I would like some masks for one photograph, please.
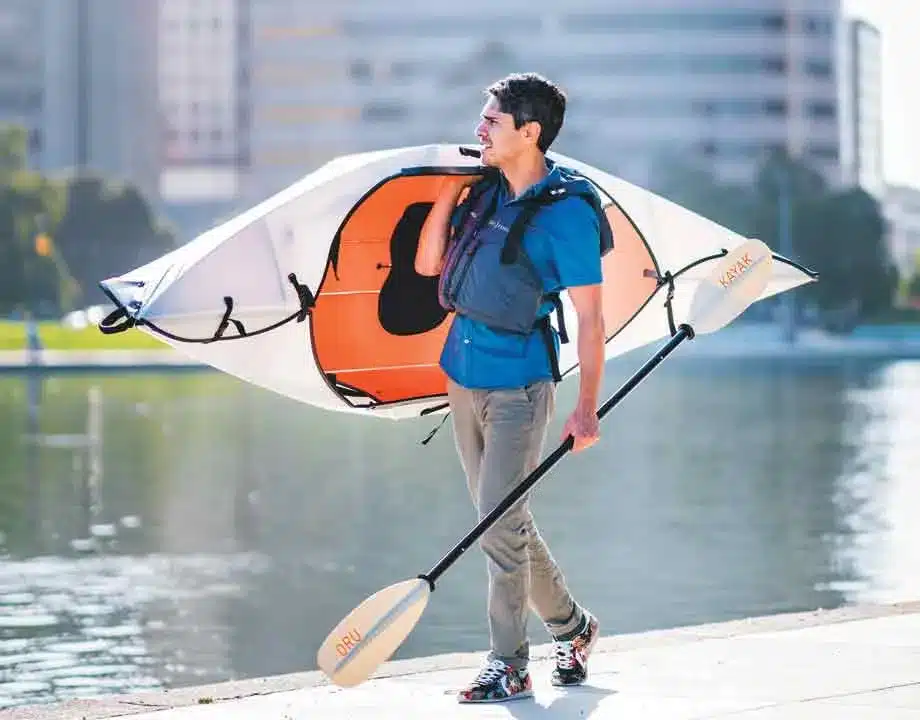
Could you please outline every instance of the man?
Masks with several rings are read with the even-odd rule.
[[[421,232],[415,266],[420,275],[439,275],[441,303],[456,313],[441,356],[441,366],[448,377],[448,395],[458,452],[480,518],[487,514],[540,462],[548,423],[554,410],[559,336],[547,319],[556,293],[566,287],[577,312],[580,385],[577,404],[564,425],[563,436],[573,435],[573,451],[581,451],[599,440],[597,409],[604,359],[604,333],[601,292],[602,216],[598,199],[588,182],[557,167],[544,156],[562,126],[567,98],[557,86],[537,74],[512,74],[490,86],[477,130],[484,175],[447,178]],[[579,684],[586,679],[588,657],[598,635],[598,621],[574,600],[560,571],[535,526],[526,496],[480,537],[480,545],[486,555],[489,581],[488,609],[491,649],[483,670],[458,695],[459,702],[494,702],[532,695],[526,628],[530,604],[554,637],[556,663],[551,682],[561,686]],[[466,187],[471,191],[458,208],[458,200]],[[526,211],[530,221],[514,224]]]

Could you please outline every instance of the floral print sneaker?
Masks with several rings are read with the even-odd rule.
[[[459,692],[457,698],[460,703],[485,703],[500,702],[532,696],[533,692],[531,678],[527,668],[515,669],[499,659],[492,659],[480,671],[474,680]]]
[[[557,686],[581,685],[586,680],[588,658],[598,638],[598,629],[599,625],[597,619],[585,610],[585,618],[584,629],[572,638],[564,641],[556,640],[553,645],[556,666],[552,674],[552,685]]]

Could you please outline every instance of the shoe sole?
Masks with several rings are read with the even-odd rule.
[[[458,704],[491,704],[511,702],[522,699],[533,697],[534,693],[532,689],[530,690],[524,691],[505,698],[474,700],[458,699]]]

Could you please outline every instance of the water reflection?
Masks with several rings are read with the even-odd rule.
[[[879,370],[877,382],[868,387],[854,387],[847,391],[848,418],[844,428],[843,443],[849,450],[850,461],[837,479],[833,501],[835,511],[841,518],[841,531],[833,540],[837,578],[851,577],[851,581],[836,579],[828,584],[840,591],[846,601],[887,602],[920,597],[920,578],[916,571],[920,564],[920,531],[915,520],[915,510],[920,504],[920,487],[914,482],[920,461],[920,364],[903,362]]]
[[[77,558],[37,558],[25,561],[9,561],[0,565],[0,701],[4,706],[57,699],[95,696],[203,682],[225,678],[230,670],[219,663],[226,655],[225,623],[219,615],[224,602],[241,593],[240,578],[258,571],[260,564],[251,556],[150,556],[144,558],[108,556]]]
[[[373,591],[430,568],[475,522],[446,425],[427,447],[419,443],[435,421],[397,423],[321,413],[213,374],[0,375],[0,523],[5,561],[0,563],[0,706],[313,669],[316,647],[341,616]],[[533,501],[537,520],[578,595],[603,618],[605,634],[861,601],[916,596],[918,548],[909,514],[916,498],[911,469],[917,466],[920,363],[840,366],[710,365],[693,361],[662,366],[604,422],[601,449],[565,459],[538,487]],[[485,569],[479,552],[470,551],[444,576],[425,615],[396,656],[481,649],[485,642]],[[555,442],[576,389],[564,385],[550,439]],[[627,362],[611,366],[606,379],[610,391],[633,368]],[[535,641],[547,638],[534,624]]]

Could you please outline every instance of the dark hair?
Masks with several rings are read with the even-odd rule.
[[[562,126],[566,107],[566,96],[559,87],[544,77],[536,73],[513,73],[489,86],[485,91],[497,99],[501,111],[511,115],[517,129],[527,122],[534,121],[540,124],[541,128],[538,144],[539,149],[545,153],[553,142]]]

